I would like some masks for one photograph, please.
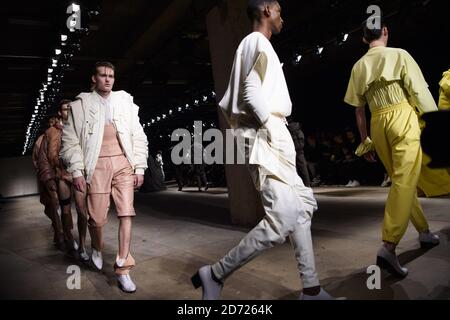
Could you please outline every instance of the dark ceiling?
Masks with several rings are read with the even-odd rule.
[[[205,18],[209,10],[221,0],[174,0],[162,1],[132,0],[76,1],[82,8],[82,25],[89,31],[66,32],[67,7],[71,1],[47,1],[10,1],[2,7],[0,14],[0,31],[2,42],[0,49],[1,96],[0,117],[0,157],[22,155],[27,128],[43,83],[47,81],[47,72],[56,47],[61,45],[60,34],[69,34],[68,46],[62,47],[62,51],[74,54],[67,57],[67,66],[58,65],[64,78],[59,78],[55,85],[51,104],[49,92],[44,104],[48,105],[47,115],[54,110],[54,102],[64,97],[74,98],[79,92],[89,90],[91,66],[98,60],[108,60],[117,65],[117,80],[115,88],[130,92],[141,109],[140,117],[144,124],[159,116],[200,98],[200,107],[192,107],[165,121],[146,129],[156,148],[164,143],[162,139],[174,128],[191,126],[194,119],[215,123],[216,111],[211,93],[214,87]],[[352,65],[365,51],[358,28],[365,16],[365,10],[370,3],[381,5],[391,27],[391,45],[404,48],[411,52],[421,66],[433,92],[437,95],[437,83],[442,73],[450,67],[450,51],[441,44],[449,35],[447,1],[386,1],[328,0],[310,1],[288,0],[281,2],[286,23],[283,33],[274,38],[274,45],[282,61],[287,63],[286,73],[294,105],[294,117],[304,123],[306,128],[312,130],[317,127],[336,127],[353,121],[351,108],[343,106],[342,100]],[[341,31],[350,33],[349,40],[342,46],[336,45],[336,37]],[[301,53],[303,58],[297,67],[290,63],[295,52]],[[325,47],[322,57],[315,56],[312,51],[318,43]],[[203,103],[203,95],[208,100]]]

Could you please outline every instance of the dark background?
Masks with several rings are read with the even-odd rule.
[[[64,25],[68,16],[65,11],[70,1],[5,1],[0,11],[0,34],[2,39],[0,49],[0,153],[1,157],[18,156],[23,153],[26,131],[49,66],[56,47],[61,48],[60,33],[69,34],[68,44],[62,48],[64,57],[53,73],[62,76],[50,86],[43,103],[48,109],[39,114],[37,124],[45,122],[46,116],[55,110],[55,103],[64,97],[73,98],[80,92],[89,90],[92,65],[98,60],[110,60],[117,65],[116,90],[122,89],[130,92],[141,109],[141,121],[146,124],[164,113],[168,117],[146,128],[151,147],[156,150],[168,144],[168,135],[177,127],[192,128],[193,120],[204,120],[207,127],[217,126],[215,100],[211,92],[214,87],[205,18],[208,11],[220,1],[192,0],[155,1],[140,0],[78,1],[82,9],[82,26],[87,29],[70,34]],[[379,5],[386,17],[390,32],[390,46],[403,48],[410,52],[421,67],[433,95],[437,100],[441,74],[450,68],[448,1],[429,0],[411,1],[400,0],[386,1],[327,0],[311,1],[286,0],[281,2],[285,27],[281,34],[273,38],[274,46],[283,63],[294,107],[293,118],[301,122],[307,133],[321,129],[340,130],[349,125],[354,125],[354,109],[342,102],[352,66],[367,51],[367,46],[362,43],[360,25],[369,15],[365,12],[369,4]],[[337,38],[341,32],[349,33],[349,39],[342,45],[338,45]],[[296,51],[304,56],[297,67],[291,62]],[[321,58],[313,53],[317,44],[325,46]],[[40,132],[39,125],[35,125],[31,131],[30,142]],[[195,100],[199,100],[198,106],[193,105]]]

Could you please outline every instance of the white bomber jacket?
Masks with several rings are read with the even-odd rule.
[[[60,155],[66,166],[68,171],[74,178],[84,176],[89,184],[90,183],[94,172],[99,155],[103,138],[104,130],[105,108],[101,105],[98,95],[94,92],[79,94],[76,100],[70,104],[71,108],[68,120],[65,124],[62,136],[62,144]],[[143,174],[147,168],[148,148],[148,140],[140,123],[138,113],[140,108],[133,101],[133,97],[125,91],[118,91],[116,92],[111,92],[111,101],[113,113],[113,123],[117,131],[119,140],[126,156],[135,171],[135,174]]]

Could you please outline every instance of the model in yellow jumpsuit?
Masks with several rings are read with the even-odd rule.
[[[370,50],[354,65],[344,101],[353,106],[357,107],[356,115],[362,143],[358,151],[365,148],[366,158],[370,161],[375,161],[372,149],[376,151],[391,178],[392,182],[386,205],[382,232],[383,244],[377,254],[377,264],[386,269],[396,276],[403,277],[407,275],[408,270],[400,266],[394,250],[406,231],[410,220],[419,233],[419,238],[422,245],[435,245],[439,243],[439,237],[429,231],[429,227],[417,197],[417,184],[421,170],[422,154],[420,143],[420,128],[416,110],[420,113],[438,110],[420,69],[416,62],[405,50],[387,47],[388,33],[387,27],[382,27],[377,34],[365,28],[364,33],[365,42],[369,44]],[[367,135],[365,117],[365,107],[367,103],[372,114],[371,123],[371,140]]]
[[[448,194],[450,193],[450,173],[445,169],[432,169],[427,166],[431,161],[430,157],[423,153],[422,168],[418,183],[418,190],[423,193],[426,197],[435,197]],[[442,110],[450,109],[450,70],[443,73],[443,77],[440,83],[440,90],[439,109]],[[421,127],[425,125],[423,121],[420,121]]]

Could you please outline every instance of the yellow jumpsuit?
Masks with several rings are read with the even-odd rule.
[[[371,135],[375,149],[391,178],[392,182],[385,209],[383,228],[383,241],[398,244],[406,230],[410,219],[418,232],[426,232],[429,227],[417,197],[417,184],[421,170],[422,154],[420,143],[420,128],[417,114],[438,110],[420,69],[412,57],[405,50],[380,46],[372,48],[354,65],[344,101],[349,104],[356,107],[364,107],[367,102],[372,113],[371,126]]]
[[[450,192],[450,173],[445,169],[432,169],[427,166],[432,160],[425,154],[423,154],[422,168],[418,184],[418,189],[422,191],[427,197],[434,197],[449,194]],[[440,90],[439,109],[441,110],[450,109],[450,70],[443,73],[443,77],[440,83]]]

